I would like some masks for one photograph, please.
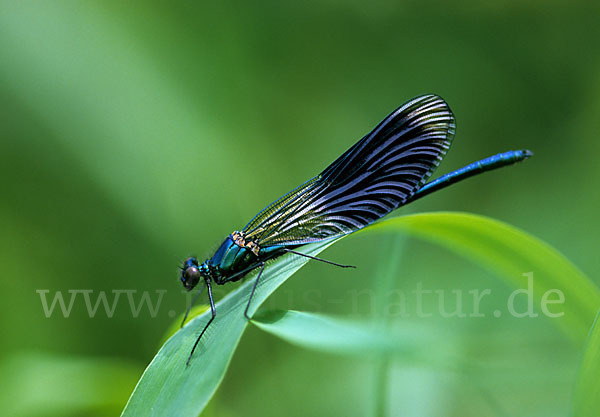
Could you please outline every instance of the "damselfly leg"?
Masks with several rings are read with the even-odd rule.
[[[322,262],[336,266],[344,268],[357,268],[352,265],[346,265],[337,263],[320,258],[319,258],[289,249],[285,249],[285,253],[286,252],[305,257]],[[252,320],[248,315],[248,311],[253,297],[259,281],[263,272],[265,266],[265,262],[260,265],[261,268],[254,283],[244,314],[247,320]]]
[[[259,281],[265,267],[265,262],[260,265],[261,268],[254,283],[248,302],[244,312],[244,317],[248,320],[252,319],[248,316],[248,311],[253,297]]]
[[[192,349],[186,362],[186,366],[189,366],[190,361],[197,346],[200,340],[207,329],[214,319],[216,315],[216,311],[213,298],[211,284],[209,280],[206,280],[206,284],[207,288],[211,311],[211,317],[205,326],[194,344]]]
[[[185,312],[183,319],[181,323],[180,328],[183,328],[184,325],[191,310],[202,292],[204,290],[205,284],[202,285],[202,286],[197,292],[194,296]]]
[[[299,252],[289,249],[283,249],[287,252],[291,253],[308,258],[326,263],[336,266],[344,268],[356,268],[356,266],[352,265],[348,265],[336,263],[331,261],[316,257]]]

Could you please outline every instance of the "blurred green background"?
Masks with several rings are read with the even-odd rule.
[[[536,156],[523,164],[474,178],[402,209],[394,215],[435,210],[456,210],[482,214],[513,224],[554,245],[599,284],[597,160],[600,149],[600,15],[598,5],[567,1],[421,2],[323,1],[299,2],[115,2],[0,2],[0,216],[1,328],[0,399],[18,415],[117,415],[174,317],[186,307],[176,272],[181,260],[190,254],[207,258],[229,232],[242,227],[263,206],[319,172],[396,107],[415,95],[433,92],[447,99],[457,118],[457,137],[436,176],[504,150],[530,148]],[[493,295],[483,309],[486,319],[428,318],[456,333],[461,344],[450,347],[465,360],[483,364],[475,370],[391,360],[384,386],[377,386],[377,361],[345,358],[302,350],[250,327],[206,415],[360,416],[377,414],[375,397],[385,396],[386,416],[566,416],[582,347],[571,345],[547,318],[496,318],[491,314],[513,291],[491,274],[439,248],[411,239],[371,235],[348,238],[323,254],[328,259],[360,266],[353,272],[311,262],[267,301],[269,306],[368,318],[374,315],[370,303],[356,293],[376,289],[378,273],[393,264],[399,267],[393,287],[409,293],[419,282],[428,289],[492,289]],[[81,298],[75,299],[70,317],[44,315],[39,291],[91,290],[93,302],[99,292],[125,288],[146,291],[166,290],[156,318],[144,307],[138,317],[133,317],[124,294],[111,318],[102,309],[91,319]],[[217,288],[219,298],[231,288]],[[112,368],[122,376],[104,375]]]

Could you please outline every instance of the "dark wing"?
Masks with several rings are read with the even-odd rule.
[[[287,245],[305,244],[349,233],[364,227],[409,201],[416,191],[426,182],[449,148],[455,131],[455,119],[450,109],[443,99],[434,95],[424,95],[411,100],[386,117],[378,126],[349,149],[320,174],[271,204],[259,213],[243,230],[247,239],[252,240],[262,247],[280,244]]]

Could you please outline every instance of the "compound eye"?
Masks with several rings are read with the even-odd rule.
[[[201,277],[200,269],[196,266],[188,266],[182,273],[181,279],[185,288],[189,291],[193,289],[198,283]]]
[[[188,257],[184,262],[184,266],[194,266],[198,267],[199,265],[197,258],[193,257]]]

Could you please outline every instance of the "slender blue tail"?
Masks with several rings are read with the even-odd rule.
[[[450,173],[442,176],[426,184],[415,193],[410,201],[413,201],[465,179],[478,174],[522,161],[532,156],[532,152],[528,150],[520,150],[516,151],[510,151],[502,153],[477,161]]]

